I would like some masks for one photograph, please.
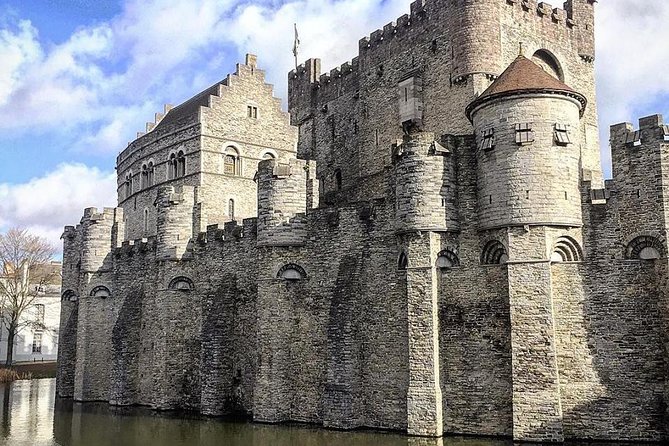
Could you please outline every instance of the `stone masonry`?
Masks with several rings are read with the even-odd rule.
[[[119,208],[85,210],[79,225],[64,228],[63,294],[57,387],[58,396],[121,406],[144,405],[160,410],[190,410],[213,416],[242,415],[260,422],[306,422],[339,429],[369,428],[399,430],[413,436],[438,438],[450,434],[510,436],[519,441],[561,442],[567,439],[666,441],[669,437],[669,269],[667,241],[669,222],[669,128],[658,115],[610,128],[614,179],[603,181],[600,164],[594,77],[594,0],[569,0],[560,8],[532,0],[418,0],[409,5],[409,13],[360,40],[358,57],[322,75],[320,59],[310,59],[289,74],[288,113],[284,112],[252,54],[228,77],[175,107],[167,106],[117,157]]]

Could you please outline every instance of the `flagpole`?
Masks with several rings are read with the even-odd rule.
[[[294,42],[293,51],[295,62],[295,68],[297,71],[298,65],[298,51],[300,42],[296,23],[294,23]]]

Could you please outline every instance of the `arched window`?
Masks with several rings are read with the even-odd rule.
[[[544,49],[539,49],[541,50],[536,51],[532,57],[532,61],[543,68],[545,71],[554,77],[564,82],[564,74],[562,69],[556,57],[550,52]]]
[[[168,287],[171,290],[177,291],[188,292],[194,290],[194,285],[191,279],[186,277],[180,276],[171,280]]]
[[[550,261],[554,263],[582,261],[583,257],[581,249],[578,243],[570,237],[561,237],[557,239]]]
[[[342,189],[342,173],[340,169],[336,169],[334,173],[336,189],[338,191]]]
[[[234,199],[230,199],[228,205],[228,214],[229,218],[233,221],[235,220],[235,203]]]
[[[180,150],[177,154],[176,159],[176,177],[182,177],[186,175],[186,159],[184,151]]]
[[[666,250],[662,241],[655,237],[646,235],[636,237],[636,238],[629,243],[625,251],[625,258],[629,260],[653,260],[666,257]]]
[[[105,299],[112,296],[111,295],[110,291],[107,287],[103,286],[95,286],[97,287],[93,288],[90,294],[91,297],[98,297],[104,299]]]
[[[149,185],[149,178],[148,167],[145,163],[142,167],[141,174],[141,180],[140,185],[141,189],[146,189]]]
[[[169,155],[168,166],[168,179],[173,179],[177,178],[177,164],[176,155],[177,154],[173,153]]]
[[[145,207],[143,214],[143,230],[145,234],[148,233],[149,227],[149,210],[146,208]]]
[[[460,262],[458,257],[451,249],[447,249],[440,252],[437,257],[436,263],[436,267],[442,269],[446,269],[460,266]]]
[[[285,265],[281,268],[279,270],[277,274],[277,278],[282,279],[289,281],[294,281],[301,280],[306,278],[306,273],[304,269],[300,266],[296,264],[291,263]]]
[[[223,170],[224,174],[229,175],[238,175],[240,170],[239,167],[239,153],[234,147],[230,146],[225,149],[223,160]]]
[[[78,297],[76,293],[72,290],[66,290],[62,295],[61,300],[64,301],[74,302],[78,300]]]
[[[265,151],[262,155],[261,157],[263,160],[272,159],[276,159],[276,158],[275,154],[269,151]]]
[[[150,161],[148,165],[147,186],[148,187],[152,187],[155,183],[155,166],[153,161]]]
[[[406,270],[408,267],[408,257],[405,252],[401,252],[398,259],[398,269],[401,270]]]
[[[130,197],[131,196],[133,191],[132,188],[132,173],[131,171],[127,173],[126,172],[124,185],[123,190],[124,188],[124,196],[126,199]]]
[[[493,265],[504,264],[508,262],[508,255],[506,249],[502,243],[496,240],[492,240],[486,244],[483,250],[481,257],[481,263],[485,265]]]

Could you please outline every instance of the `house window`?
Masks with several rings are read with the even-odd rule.
[[[36,311],[36,317],[35,322],[40,325],[43,325],[45,320],[45,305],[43,304],[37,304],[35,305]]]
[[[480,146],[479,148],[482,150],[488,151],[493,149],[495,145],[494,129],[489,129],[484,131],[483,130]]]
[[[32,351],[33,354],[42,352],[42,333],[40,332],[35,332],[33,336]]]
[[[247,114],[248,118],[255,119],[259,118],[258,117],[258,108],[259,107],[250,105],[248,106],[247,107]]]
[[[532,143],[535,139],[531,124],[527,123],[521,124],[516,124],[515,128],[516,138],[516,143],[520,145],[527,145]]]
[[[555,128],[554,135],[556,144],[560,146],[566,146],[572,143],[570,138],[568,126],[564,124],[555,124]]]
[[[231,220],[234,221],[235,219],[235,204],[234,199],[230,199],[229,201],[228,208],[228,214]]]
[[[176,157],[176,177],[182,177],[186,175],[186,159],[185,155],[183,151],[179,151]]]

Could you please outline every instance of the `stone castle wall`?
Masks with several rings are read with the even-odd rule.
[[[164,155],[188,139],[187,177],[137,192],[117,209],[86,210],[79,226],[66,228],[64,235],[63,303],[58,395],[79,400],[191,410],[210,415],[242,414],[261,422],[308,422],[339,429],[368,428],[391,429],[428,437],[456,434],[507,436],[523,441],[560,441],[567,439],[658,441],[667,440],[668,362],[666,171],[669,130],[658,116],[641,119],[639,133],[629,123],[612,127],[614,179],[601,185],[598,162],[592,64],[592,1],[568,0],[563,11],[530,1],[431,1],[413,2],[410,13],[360,42],[360,57],[324,76],[318,60],[311,60],[290,75],[289,100],[292,128],[251,55],[230,77],[169,112],[119,156],[119,178],[146,161],[148,146]],[[581,118],[577,105],[552,92],[497,102],[471,125],[464,109],[516,57],[521,40],[528,56],[591,100]],[[537,136],[533,145],[516,144],[514,124],[530,122]],[[573,126],[573,142],[568,148],[553,145],[556,122]],[[481,131],[495,125],[498,146],[483,154]],[[237,155],[234,176],[221,161],[232,147]],[[151,207],[151,230],[143,231],[143,207]],[[234,222],[230,221],[229,199],[235,200]]]

